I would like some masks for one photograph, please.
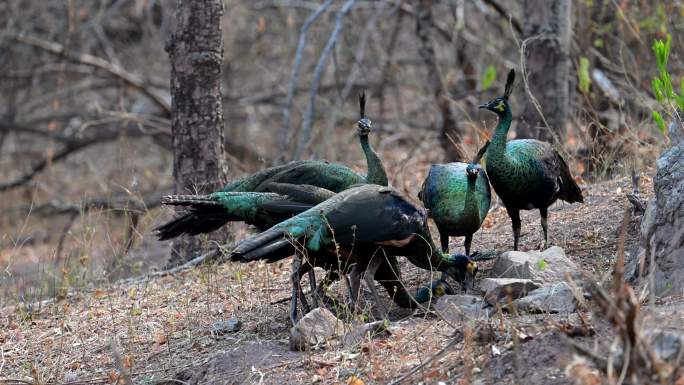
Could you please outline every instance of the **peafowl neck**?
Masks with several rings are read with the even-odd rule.
[[[506,108],[505,112],[499,116],[499,121],[492,138],[489,147],[487,151],[488,159],[495,155],[504,154],[507,140],[507,136],[512,120],[512,116],[510,108]]]
[[[422,232],[416,236],[409,247],[409,249],[405,256],[415,266],[425,270],[440,271],[444,271],[450,266],[449,255],[442,253],[440,248],[435,245],[429,233],[430,232]]]
[[[388,186],[388,178],[381,160],[370,144],[368,135],[360,135],[360,142],[367,161],[367,166],[368,170],[366,178],[366,183],[371,184],[375,184],[384,186]]]
[[[478,177],[467,177],[467,187],[464,201],[464,205],[463,218],[479,218],[480,214],[478,202],[478,196],[476,188],[477,180]]]

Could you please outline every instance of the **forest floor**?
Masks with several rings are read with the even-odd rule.
[[[43,302],[40,307],[21,304],[0,308],[0,384],[89,384],[125,382],[119,375],[127,372],[135,383],[249,383],[282,384],[314,383],[329,384],[384,384],[403,377],[442,349],[448,347],[419,370],[403,379],[403,383],[507,384],[573,384],[573,351],[559,336],[559,325],[579,325],[582,317],[597,333],[591,337],[576,337],[575,341],[590,348],[611,343],[611,326],[586,308],[567,315],[547,314],[517,316],[501,313],[479,323],[450,324],[437,316],[393,308],[388,298],[390,333],[348,348],[332,342],[304,353],[289,351],[289,261],[272,264],[208,264],[178,274],[131,283],[115,283],[72,293],[60,300]],[[631,206],[624,195],[632,189],[628,177],[584,186],[585,204],[555,203],[550,214],[550,243],[562,247],[590,279],[608,282],[616,254],[618,234],[625,209]],[[503,207],[493,207],[482,230],[474,237],[473,250],[510,250],[512,245],[510,222]],[[669,302],[646,305],[645,315],[659,324],[683,319],[684,303],[681,298],[671,298]],[[542,241],[538,212],[524,212],[521,246],[523,250],[538,249]],[[431,275],[402,261],[402,272],[408,287],[415,288],[432,280]],[[211,336],[212,324],[235,316],[243,323],[238,332],[216,337]],[[625,250],[631,251],[638,240],[638,218],[632,220]],[[652,179],[643,176],[641,189],[646,199],[652,195]],[[480,263],[480,278],[487,277],[492,261]],[[452,251],[462,249],[462,238],[452,247]],[[343,289],[337,284],[332,288],[341,298]]]

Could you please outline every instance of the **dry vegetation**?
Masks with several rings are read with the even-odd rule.
[[[153,239],[149,231],[172,214],[158,207],[162,193],[172,192],[168,60],[163,46],[173,27],[173,1],[137,0],[8,1],[0,3],[0,60],[0,314],[0,383],[113,383],[128,371],[136,384],[169,380],[220,352],[231,352],[237,363],[232,374],[238,383],[354,383],[386,383],[396,380],[445,347],[445,351],[403,382],[483,383],[571,384],[571,379],[607,378],[592,366],[579,361],[558,337],[559,325],[590,323],[597,335],[578,339],[581,346],[612,342],[616,332],[606,320],[597,319],[587,309],[567,317],[544,315],[516,318],[504,314],[481,325],[450,325],[434,314],[417,317],[394,308],[391,335],[351,348],[331,346],[299,356],[287,351],[287,303],[273,303],[288,296],[289,265],[208,265],[173,275],[131,283],[116,282],[117,278],[134,277],[164,266],[170,247]],[[357,91],[369,92],[368,116],[374,121],[373,141],[389,171],[393,185],[415,195],[429,164],[441,162],[452,147],[440,145],[439,113],[425,67],[418,54],[414,10],[409,1],[358,1],[346,18],[318,90],[310,90],[316,64],[334,26],[341,3],[336,2],[309,28],[297,84],[290,82],[301,25],[323,1],[227,1],[223,25],[225,45],[223,90],[227,160],[231,177],[256,170],[297,154],[343,162],[364,171],[363,157],[354,137]],[[589,277],[608,279],[617,254],[619,230],[632,182],[625,175],[634,168],[642,172],[641,194],[650,197],[655,156],[667,141],[650,122],[650,81],[655,65],[650,59],[650,41],[668,31],[673,35],[672,72],[681,75],[684,36],[681,32],[683,7],[677,2],[592,1],[576,2],[571,58],[573,83],[581,82],[580,58],[589,57],[591,70],[601,71],[618,97],[595,79],[586,93],[574,84],[572,114],[562,147],[585,191],[585,205],[556,204],[551,210],[550,239],[583,267]],[[525,21],[519,5],[502,1],[435,1],[434,45],[451,106],[464,137],[458,146],[470,156],[493,128],[492,116],[478,113],[475,105],[497,93],[506,68],[519,67],[521,37],[515,26]],[[482,232],[475,236],[473,250],[508,250],[512,244],[511,226],[503,207],[492,209]],[[650,324],[676,323],[682,317],[681,299],[650,306]],[[522,247],[536,249],[541,239],[537,213],[524,213]],[[209,335],[212,323],[234,315],[244,323],[241,332],[216,339]],[[430,281],[429,274],[402,263],[409,288]],[[317,106],[309,138],[301,125],[310,100]],[[638,216],[628,227],[627,251],[637,242]],[[516,88],[512,108],[519,112],[525,96],[523,87]],[[499,74],[489,89],[483,77],[489,65]],[[230,237],[240,239],[250,230],[234,225]],[[492,3],[508,6],[503,15]],[[290,112],[289,123],[283,117],[284,107]]]

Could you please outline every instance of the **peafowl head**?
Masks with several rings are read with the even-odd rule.
[[[473,180],[475,180],[478,176],[482,168],[479,164],[471,163],[469,164],[468,164],[466,168],[466,172],[468,179]]]
[[[357,123],[358,129],[358,135],[361,136],[368,136],[372,129],[372,123],[369,119],[365,118],[361,118]]]
[[[455,294],[454,290],[451,287],[445,280],[441,279],[437,279],[432,282],[429,286],[423,287],[416,293],[415,298],[418,302],[426,302],[432,300],[430,299],[439,298],[445,295],[451,295]]]
[[[473,289],[478,268],[477,263],[463,254],[457,253],[448,257],[449,266],[443,271],[450,277],[461,284],[466,292],[467,292]]]
[[[372,129],[372,123],[365,115],[365,110],[366,102],[365,91],[358,95],[359,97],[360,118],[357,123],[359,136],[368,136]]]
[[[512,68],[508,75],[504,95],[491,100],[488,102],[479,106],[479,108],[487,109],[495,113],[500,116],[503,116],[510,112],[510,107],[508,103],[508,100],[513,88],[513,86],[515,79],[515,72]]]

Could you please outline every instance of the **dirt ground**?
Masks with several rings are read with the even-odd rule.
[[[57,302],[48,301],[31,309],[19,304],[0,309],[0,380],[7,384],[32,383],[96,384],[117,382],[121,373],[129,373],[134,383],[207,383],[240,384],[244,383],[285,384],[311,383],[382,384],[402,379],[401,383],[506,384],[573,384],[563,370],[574,360],[570,347],[560,339],[559,324],[581,325],[580,316],[596,330],[595,337],[576,337],[578,343],[591,348],[598,342],[611,339],[610,327],[586,309],[570,315],[532,315],[515,317],[502,313],[479,323],[451,324],[434,314],[416,314],[394,307],[388,298],[385,304],[390,310],[389,334],[368,340],[355,347],[343,347],[332,341],[311,351],[298,353],[288,351],[289,261],[273,264],[238,264],[206,265],[175,275],[130,284],[116,283],[78,291]],[[550,211],[550,243],[561,247],[592,279],[605,280],[615,258],[617,233],[625,210],[629,205],[624,193],[631,191],[631,181],[624,178],[584,187],[585,204],[556,203]],[[474,238],[473,250],[509,250],[513,244],[510,223],[503,208],[494,206],[483,228]],[[523,250],[537,249],[542,241],[538,212],[524,212],[521,244]],[[408,287],[415,288],[430,281],[434,276],[402,261],[402,272]],[[242,322],[240,331],[214,338],[210,332],[213,323],[234,316]],[[653,318],[656,313],[666,318],[683,311],[680,298],[647,313]],[[630,229],[627,251],[637,242],[636,228],[639,218],[635,218]],[[647,198],[652,190],[651,178],[643,177],[641,186]],[[486,277],[493,262],[481,262],[481,277]],[[452,250],[461,250],[462,238],[451,244]],[[410,371],[427,361],[426,365],[409,376]],[[333,288],[341,298],[343,289],[337,285]]]

